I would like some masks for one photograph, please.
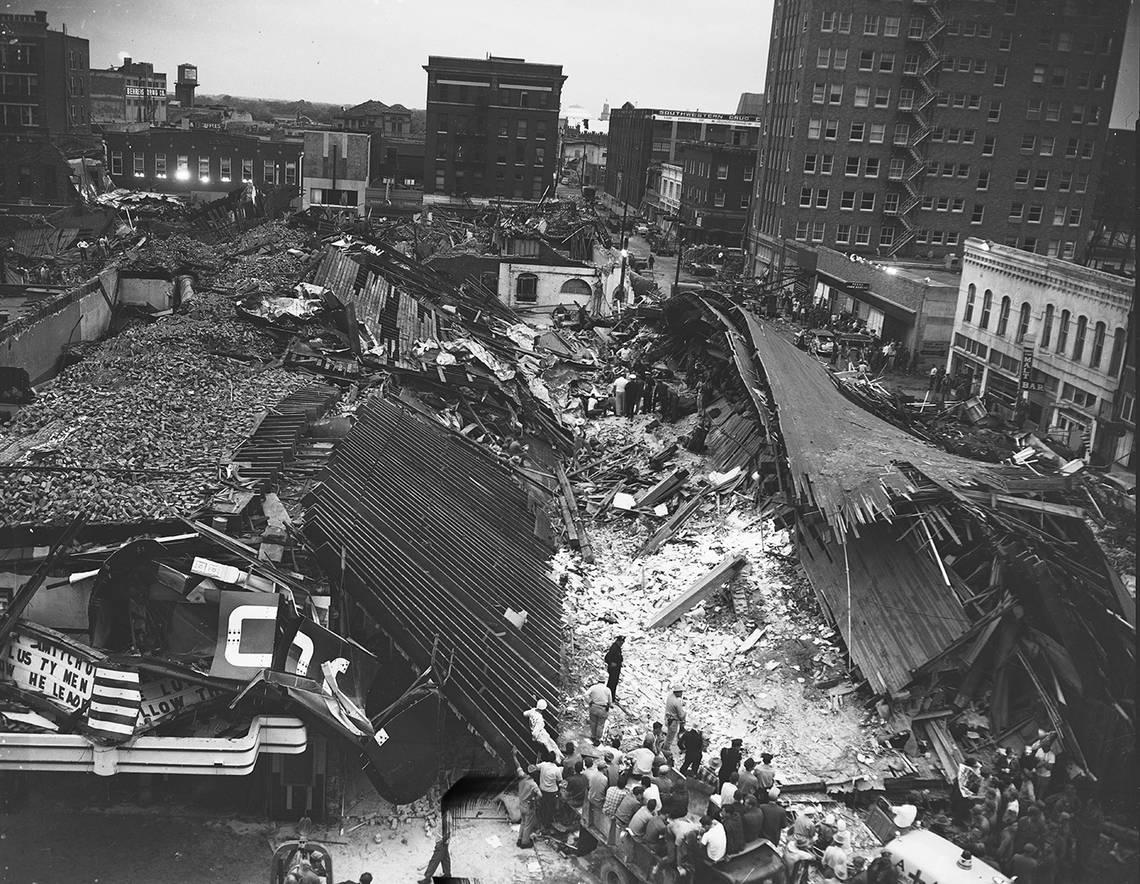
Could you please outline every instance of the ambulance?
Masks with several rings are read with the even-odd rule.
[[[901,880],[918,884],[1012,884],[1013,880],[976,857],[969,857],[961,848],[944,838],[928,830],[922,829],[913,829],[905,832],[884,845],[883,852],[900,872]]]

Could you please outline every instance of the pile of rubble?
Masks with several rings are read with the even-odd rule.
[[[133,326],[91,350],[85,359],[63,373],[0,434],[0,469],[7,479],[0,484],[0,524],[58,523],[81,511],[96,521],[115,522],[159,520],[196,510],[219,485],[219,464],[252,430],[256,417],[309,379],[303,374],[257,366],[219,354],[236,353],[257,358],[270,356],[269,344],[261,334],[239,323],[177,315]]]
[[[710,496],[659,552],[634,558],[644,542],[664,519],[608,509],[603,522],[588,528],[594,563],[586,565],[579,554],[563,548],[553,560],[554,574],[565,582],[567,615],[573,638],[566,725],[585,734],[584,705],[572,698],[606,673],[602,657],[617,634],[626,636],[625,665],[618,691],[620,707],[609,718],[610,735],[622,735],[624,746],[637,745],[651,722],[663,720],[665,696],[673,683],[684,686],[690,724],[703,731],[713,752],[740,736],[750,750],[776,753],[785,781],[816,781],[828,772],[851,769],[844,757],[875,751],[860,708],[828,694],[827,688],[843,681],[845,657],[793,561],[787,531],[774,528],[745,495],[732,492]],[[649,462],[692,428],[692,419],[664,426],[640,416],[632,421],[610,417],[588,424],[587,436],[604,438],[607,451],[640,448],[640,471],[653,481]],[[743,555],[752,566],[731,588],[714,593],[667,627],[646,628],[654,613],[730,554]],[[681,450],[658,468],[661,476],[679,465],[703,482],[710,469],[705,458]]]

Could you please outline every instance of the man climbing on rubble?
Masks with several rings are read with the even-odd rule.
[[[618,635],[607,652],[604,659],[608,674],[607,686],[610,690],[613,703],[618,703],[617,689],[624,660],[623,647],[625,640],[625,635]]]
[[[613,695],[609,687],[600,680],[587,690],[585,695],[588,705],[588,712],[591,729],[591,739],[595,746],[599,745],[604,735],[606,721],[613,702]]]
[[[550,751],[560,763],[562,755],[553,739],[547,731],[543,712],[548,708],[545,700],[539,699],[534,707],[524,711],[524,715],[530,727],[532,739],[537,743],[541,750]]]
[[[680,729],[684,728],[686,715],[685,705],[683,697],[683,688],[678,684],[674,684],[665,699],[665,721],[667,729],[664,747],[665,752],[671,753],[673,745]]]
[[[730,747],[723,747],[720,751],[720,758],[721,764],[719,774],[721,787],[728,780],[731,774],[738,771],[741,764],[743,752],[742,748],[743,740],[739,738],[733,738]]]

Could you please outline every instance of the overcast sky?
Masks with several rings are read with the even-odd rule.
[[[19,13],[46,8],[52,28],[66,24],[69,32],[89,38],[92,68],[109,67],[126,54],[168,73],[171,90],[179,62],[197,63],[201,92],[353,104],[370,98],[422,108],[426,105],[426,75],[422,68],[430,54],[484,57],[488,53],[562,65],[567,78],[562,105],[581,105],[597,116],[603,101],[734,113],[741,91],[760,91],[764,80],[772,0],[723,0],[640,2],[633,0],[575,0],[569,3],[529,0],[88,0],[0,0],[0,8]]]

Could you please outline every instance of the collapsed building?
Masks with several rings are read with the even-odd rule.
[[[254,193],[237,192],[225,205],[118,228],[109,266],[0,331],[0,344],[45,354],[12,423],[1,434],[0,772],[186,774],[279,818],[336,816],[360,777],[392,803],[408,803],[469,773],[503,773],[534,747],[523,711],[546,699],[551,733],[568,717],[564,583],[549,565],[559,544],[590,561],[590,520],[622,506],[649,527],[638,556],[664,548],[698,509],[727,494],[792,535],[802,570],[850,656],[846,684],[887,702],[884,729],[916,762],[880,778],[886,787],[953,782],[961,759],[1001,744],[1017,749],[1041,728],[1058,731],[1071,760],[1097,777],[1132,767],[1134,603],[1086,523],[1102,493],[1088,476],[1029,443],[1008,463],[983,463],[948,453],[871,414],[774,331],[716,293],[686,294],[644,307],[615,327],[606,305],[621,268],[605,232],[587,215],[519,206],[469,221],[446,217],[336,229],[311,213],[290,226],[265,221],[275,211]],[[573,414],[584,386],[605,385],[603,351],[630,339],[642,340],[646,363],[660,365],[665,420],[697,411],[696,386],[714,389],[706,440],[714,473],[697,488],[660,452],[644,468],[584,452]],[[597,269],[584,328],[535,329],[464,259],[533,250]],[[735,577],[743,563],[732,555],[660,612],[666,621]],[[62,328],[69,313],[104,303],[107,323],[77,342]],[[926,748],[933,753],[937,778],[915,774]]]

